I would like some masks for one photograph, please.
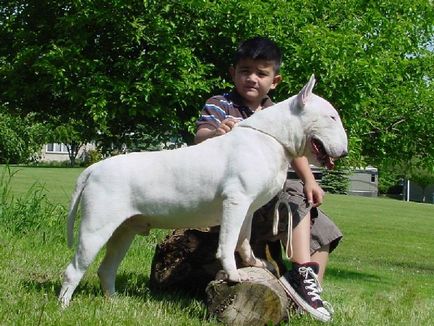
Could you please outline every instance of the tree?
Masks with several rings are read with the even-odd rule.
[[[65,144],[67,149],[70,161],[71,167],[75,166],[76,158],[79,152],[82,147],[86,142],[77,130],[80,130],[79,122],[71,120],[69,123],[56,123],[53,127],[53,131],[50,138],[50,142],[59,142]]]
[[[350,171],[343,169],[338,169],[334,170],[323,170],[322,174],[322,178],[320,182],[322,189],[327,192],[337,194],[348,194],[349,187],[350,183],[349,177]]]
[[[3,87],[1,95],[9,109],[21,113],[36,112],[41,120],[48,119],[54,121],[70,120],[81,121],[76,127],[83,140],[94,139],[107,148],[119,146],[128,141],[128,137],[139,123],[146,126],[149,134],[170,137],[175,133],[186,133],[186,126],[198,112],[195,106],[192,111],[188,111],[190,99],[203,89],[209,91],[209,85],[216,85],[215,79],[206,77],[209,69],[208,65],[201,63],[193,53],[189,43],[179,36],[178,26],[191,26],[188,16],[181,10],[172,17],[171,6],[160,2],[124,1],[109,2],[105,1],[9,1],[2,12],[5,23],[2,27],[1,35],[6,41],[2,47],[1,55],[3,63],[0,72]]]
[[[335,0],[314,2],[277,0],[271,1],[245,0],[210,1],[204,0],[152,1],[119,0],[115,1],[82,1],[17,0],[3,2],[0,12],[0,96],[3,103],[12,112],[23,114],[34,111],[40,120],[77,121],[77,132],[85,139],[95,139],[108,148],[139,141],[131,138],[144,133],[152,139],[191,141],[194,122],[206,98],[229,87],[227,69],[239,40],[256,35],[270,36],[283,48],[285,62],[281,70],[285,80],[272,95],[275,100],[281,100],[295,93],[306,81],[313,71],[319,80],[315,91],[331,101],[340,112],[350,137],[350,155],[347,163],[357,167],[368,163],[382,166],[388,158],[406,161],[417,155],[419,164],[432,165],[434,158],[434,143],[423,140],[434,131],[433,110],[433,82],[434,56],[428,45],[433,39],[434,9],[430,0],[340,1]]]

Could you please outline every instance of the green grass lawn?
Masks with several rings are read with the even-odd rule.
[[[325,280],[323,298],[333,304],[335,313],[332,325],[434,325],[434,205],[402,202],[397,200],[333,195],[327,195],[323,208],[341,228],[344,234],[343,242],[331,256]],[[59,310],[56,297],[59,290],[63,271],[74,253],[67,247],[64,238],[64,216],[59,216],[59,223],[27,233],[11,232],[4,224],[0,225],[0,256],[2,260],[0,267],[0,325],[166,325],[218,325],[207,317],[206,307],[201,301],[177,294],[152,294],[148,288],[150,265],[155,246],[168,231],[154,230],[149,237],[137,237],[119,270],[117,280],[118,296],[110,300],[105,299],[100,292],[96,271],[101,255],[91,266],[75,293],[70,307],[64,311]],[[11,181],[12,194],[17,197],[26,193],[35,181],[43,185],[49,201],[66,207],[76,178],[82,169],[50,168],[20,168]],[[321,325],[306,316],[292,316],[289,325]]]
[[[70,197],[73,191],[76,179],[83,169],[84,168],[68,168],[46,167],[21,167],[12,166],[10,168],[12,173],[14,173],[13,181],[11,185],[12,189],[15,194],[23,194],[27,192],[32,185],[36,182],[45,188],[48,199],[52,202],[61,204],[66,206],[69,203]],[[5,167],[0,165],[0,173]]]

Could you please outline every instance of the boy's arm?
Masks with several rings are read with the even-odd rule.
[[[316,181],[312,172],[309,165],[308,161],[306,157],[297,157],[292,160],[291,165],[292,167],[304,184],[304,192],[308,203],[316,207],[322,204],[324,195],[324,191],[322,189]]]

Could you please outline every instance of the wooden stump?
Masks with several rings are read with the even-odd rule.
[[[220,281],[214,281],[210,282],[206,289],[209,314],[216,316],[218,320],[228,325],[246,325],[250,326],[259,325],[263,326],[270,323],[277,324],[288,317],[287,309],[289,309],[290,303],[284,290],[274,275],[266,269],[250,267],[242,268],[242,270],[250,276],[251,281],[239,283],[231,283]]]
[[[214,280],[216,274],[222,267],[220,263],[215,256],[218,243],[218,233],[206,232],[199,230],[176,230],[161,243],[156,248],[152,263],[150,279],[150,287],[154,290],[173,291],[178,290],[188,292],[194,294],[203,294],[206,287],[210,281]]]

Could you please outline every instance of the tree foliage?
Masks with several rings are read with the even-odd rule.
[[[46,137],[48,130],[42,123],[35,122],[31,113],[23,118],[16,117],[9,114],[0,109],[0,164],[8,163],[26,163],[37,159],[43,145],[47,139]]]
[[[240,40],[256,35],[270,36],[284,51],[283,82],[273,94],[274,100],[281,100],[295,93],[306,81],[311,73],[315,73],[319,81],[315,92],[329,99],[340,112],[350,137],[350,153],[348,164],[359,166],[369,163],[381,166],[391,160],[408,161],[416,156],[419,165],[434,166],[434,142],[426,142],[426,135],[434,134],[433,81],[434,57],[432,52],[434,11],[431,0],[399,0],[370,1],[360,0],[307,2],[300,0],[290,1],[228,0],[224,1],[190,0],[173,1],[133,0],[92,1],[4,0],[0,8],[0,100],[11,112],[24,116],[31,111],[41,121],[61,121],[65,124],[75,120],[73,127],[83,142],[95,139],[106,148],[136,142],[144,137],[157,143],[172,140],[190,141],[195,119],[207,97],[230,87],[227,71],[233,53]]]

